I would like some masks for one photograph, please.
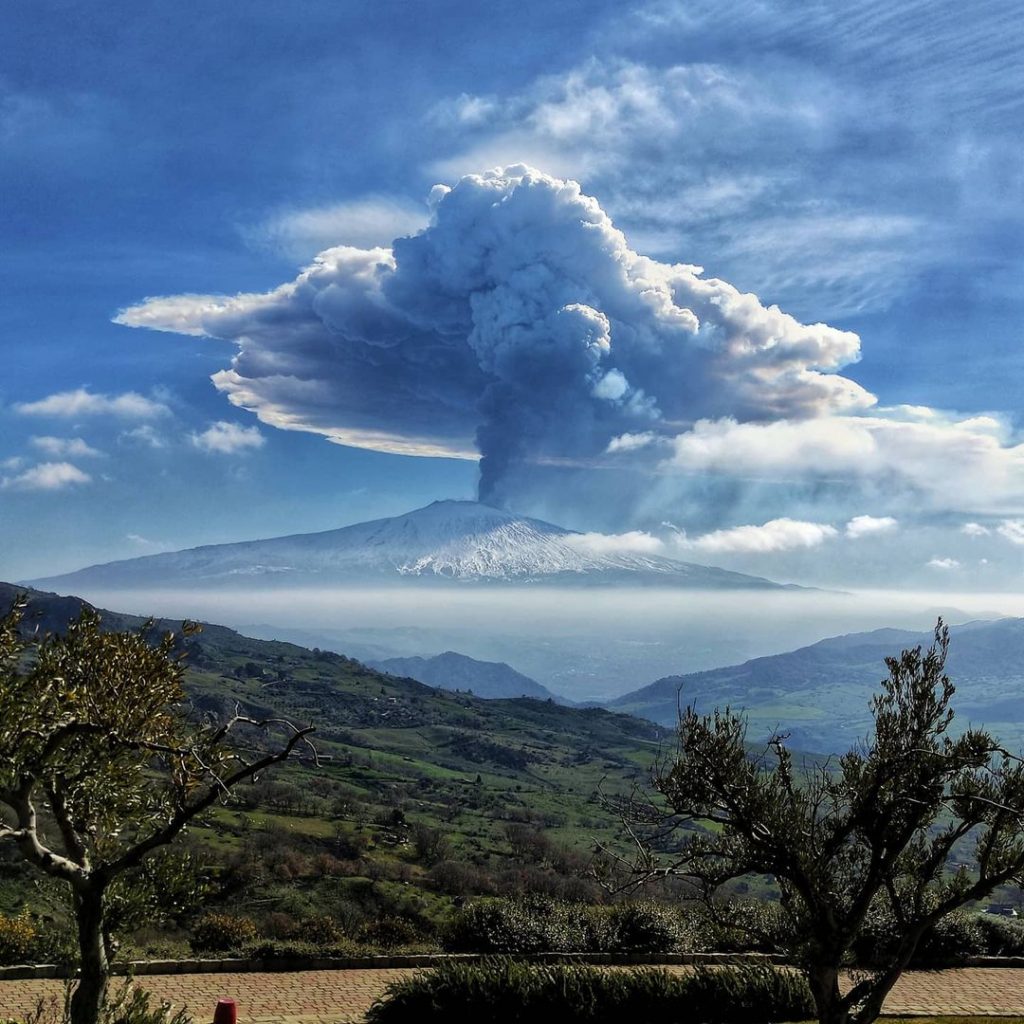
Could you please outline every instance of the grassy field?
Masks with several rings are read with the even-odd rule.
[[[190,830],[186,844],[209,881],[208,905],[277,921],[279,931],[320,912],[336,915],[352,935],[383,918],[408,918],[428,940],[439,922],[467,895],[531,890],[598,900],[601,893],[588,871],[596,842],[626,851],[621,825],[606,799],[646,785],[652,766],[672,739],[670,731],[628,716],[528,699],[488,701],[381,674],[341,655],[244,637],[232,630],[212,625],[182,643],[187,659],[186,686],[196,714],[224,717],[239,709],[256,717],[284,717],[298,724],[314,723],[319,765],[307,760],[274,769],[257,785],[244,785]],[[26,906],[44,916],[60,914],[13,855],[0,852],[0,912],[11,914]],[[42,628],[60,628],[76,610],[69,600],[36,596],[30,608]],[[147,929],[134,943],[145,952],[181,947],[187,921]],[[114,629],[137,628],[142,620],[110,613],[104,620]],[[179,623],[158,623],[159,629],[180,627]]]

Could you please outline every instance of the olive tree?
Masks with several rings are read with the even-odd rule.
[[[918,647],[886,660],[888,675],[871,704],[875,731],[863,744],[835,760],[798,768],[783,736],[774,737],[760,755],[747,746],[745,719],[727,709],[702,717],[689,708],[681,714],[677,754],[655,777],[654,788],[661,797],[648,806],[661,812],[659,846],[670,855],[667,863],[651,849],[655,817],[646,818],[647,833],[630,826],[641,855],[628,865],[636,880],[676,873],[688,877],[713,905],[723,884],[750,874],[770,875],[778,887],[789,953],[806,974],[822,1024],[868,1024],[878,1016],[885,998],[930,929],[947,914],[1020,877],[1024,867],[1024,767],[983,730],[951,734],[953,685],[944,670],[950,635],[940,620],[929,650]],[[898,939],[872,972],[859,972],[844,991],[840,974],[873,909],[891,913]],[[973,855],[971,866],[950,864],[954,851]]]
[[[182,683],[184,666],[175,634],[150,638],[151,627],[137,632],[104,632],[98,613],[86,607],[62,635],[29,635],[23,626],[26,603],[22,598],[0,622],[0,841],[10,842],[33,867],[65,883],[70,892],[80,947],[80,976],[70,1004],[71,1024],[95,1024],[105,998],[110,970],[110,905],[123,895],[125,881],[143,868],[149,856],[173,841],[190,822],[239,783],[288,758],[312,731],[279,720],[258,721],[239,714],[223,724],[196,721],[189,715]],[[268,732],[284,734],[271,746]]]

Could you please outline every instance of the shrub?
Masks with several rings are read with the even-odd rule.
[[[455,914],[441,938],[445,949],[455,952],[500,953],[578,952],[604,947],[598,933],[602,923],[584,906],[566,903],[541,896],[533,895],[521,898],[477,900]]]
[[[306,941],[316,946],[334,946],[341,942],[344,938],[342,930],[334,919],[327,915],[317,915],[306,920],[297,928],[296,933]]]
[[[1002,956],[1024,956],[1024,923],[1017,919],[1002,917],[994,915],[978,915],[977,922],[984,938],[986,952],[991,955]]]
[[[14,918],[0,914],[0,964],[7,965],[27,963],[34,958],[39,939],[38,931],[34,923],[25,911]]]
[[[977,914],[964,911],[955,911],[940,920],[922,938],[912,962],[917,965],[939,966],[960,962],[969,957],[986,954],[986,934]]]
[[[375,1003],[366,1017],[368,1024],[402,1024],[411,1019],[423,1024],[472,1024],[485,1019],[491,1024],[518,1024],[529,1021],[558,1019],[567,1024],[617,1024],[628,1019],[634,1024],[660,1024],[667,1020],[691,1020],[711,1024],[752,1024],[768,1020],[801,1020],[813,1015],[813,1003],[805,982],[797,973],[765,968],[718,968],[674,976],[663,970],[606,970],[576,965],[527,965],[504,958],[476,964],[444,964],[430,972],[391,984],[384,997]]]
[[[665,906],[651,901],[621,904],[609,910],[607,921],[607,949],[618,952],[643,953],[669,953],[692,945],[681,917]]]
[[[956,911],[943,918],[923,935],[911,963],[915,966],[933,966],[954,964],[972,956],[985,954],[988,950],[987,932],[978,915],[964,911]],[[872,907],[861,933],[852,950],[857,965],[870,966],[879,965],[892,955],[901,937],[901,930],[888,906],[882,904]]]
[[[298,940],[280,939],[265,939],[243,945],[239,951],[246,958],[269,960],[288,958],[315,958],[319,957],[342,958],[365,955],[367,950],[351,941],[343,939],[333,945],[316,945]]]
[[[298,921],[291,913],[274,911],[267,914],[264,920],[262,930],[265,936],[272,939],[288,939],[294,937],[300,930]]]
[[[493,881],[487,873],[473,865],[457,861],[446,860],[433,865],[427,874],[428,882],[439,891],[450,895],[461,896],[492,892],[494,888]]]
[[[422,932],[414,923],[405,918],[389,915],[368,922],[362,927],[359,938],[366,944],[387,949],[414,944],[423,940]]]
[[[451,842],[445,833],[439,829],[433,828],[421,823],[417,823],[412,827],[411,836],[416,858],[429,864],[434,864],[451,856],[452,850]]]
[[[795,971],[764,966],[744,966],[699,969],[684,977],[687,1013],[692,1019],[711,1024],[743,1024],[768,1020],[802,1020],[815,1016],[814,1002],[805,978]]]
[[[163,1003],[154,1006],[150,1006],[150,997],[145,991],[126,982],[101,1011],[99,1024],[191,1024],[192,1019],[183,1008],[172,1015],[169,1004]]]
[[[195,952],[221,952],[238,948],[256,938],[257,930],[252,920],[246,917],[211,912],[200,917],[193,927],[193,932],[190,944]]]
[[[781,907],[776,903],[752,899],[745,899],[719,904],[711,910],[699,904],[695,905],[687,918],[690,946],[693,950],[703,950],[719,952],[748,952],[775,953],[784,951],[792,944],[791,927]]]
[[[184,1009],[171,1014],[169,1004],[150,1005],[150,995],[128,982],[124,982],[117,991],[111,991],[100,1011],[97,1024],[192,1024],[192,1019]],[[34,1010],[23,1016],[0,1018],[0,1024],[69,1024],[70,987],[66,987],[64,1000],[52,997],[47,1001],[41,997]]]

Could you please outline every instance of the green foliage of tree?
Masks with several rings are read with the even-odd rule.
[[[109,979],[112,926],[128,922],[153,905],[156,891],[188,891],[180,858],[148,859],[176,838],[190,822],[239,783],[257,777],[262,770],[289,757],[312,730],[280,721],[257,721],[238,714],[227,723],[197,722],[189,716],[182,683],[183,665],[177,636],[169,633],[154,641],[145,629],[135,632],[103,632],[99,615],[88,608],[60,635],[32,635],[23,628],[25,602],[18,600],[0,623],[0,840],[14,844],[29,864],[66,884],[72,899],[80,950],[80,978],[69,1007],[71,1024],[96,1024],[103,1005]],[[286,737],[277,746],[268,746],[268,731],[281,729]]]
[[[632,827],[642,853],[630,867],[636,878],[676,873],[690,877],[711,901],[725,883],[749,874],[770,875],[777,883],[788,927],[784,930],[790,953],[805,971],[822,1024],[868,1024],[878,1016],[884,999],[926,935],[949,913],[1020,877],[1024,869],[1024,766],[983,730],[969,729],[958,736],[951,735],[953,685],[944,670],[950,635],[940,620],[931,649],[916,648],[886,660],[888,675],[872,703],[874,736],[837,760],[798,770],[782,736],[775,736],[759,757],[749,753],[744,719],[727,709],[702,717],[689,708],[681,715],[678,752],[672,764],[654,780],[672,815],[659,821],[676,852],[667,868],[651,850],[649,836]],[[839,974],[872,918],[881,909],[892,919],[895,939],[869,972],[843,993]],[[973,864],[952,865],[950,856],[966,848],[974,851]]]

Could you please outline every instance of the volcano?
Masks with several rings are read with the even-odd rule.
[[[595,549],[585,534],[471,501],[444,500],[406,514],[322,532],[206,546],[94,565],[71,573],[29,581],[32,586],[65,592],[76,587],[110,588],[203,588],[281,585],[322,586],[368,583],[414,584],[418,583],[540,585],[631,585],[719,589],[780,588],[784,585],[757,577],[655,555]]]

